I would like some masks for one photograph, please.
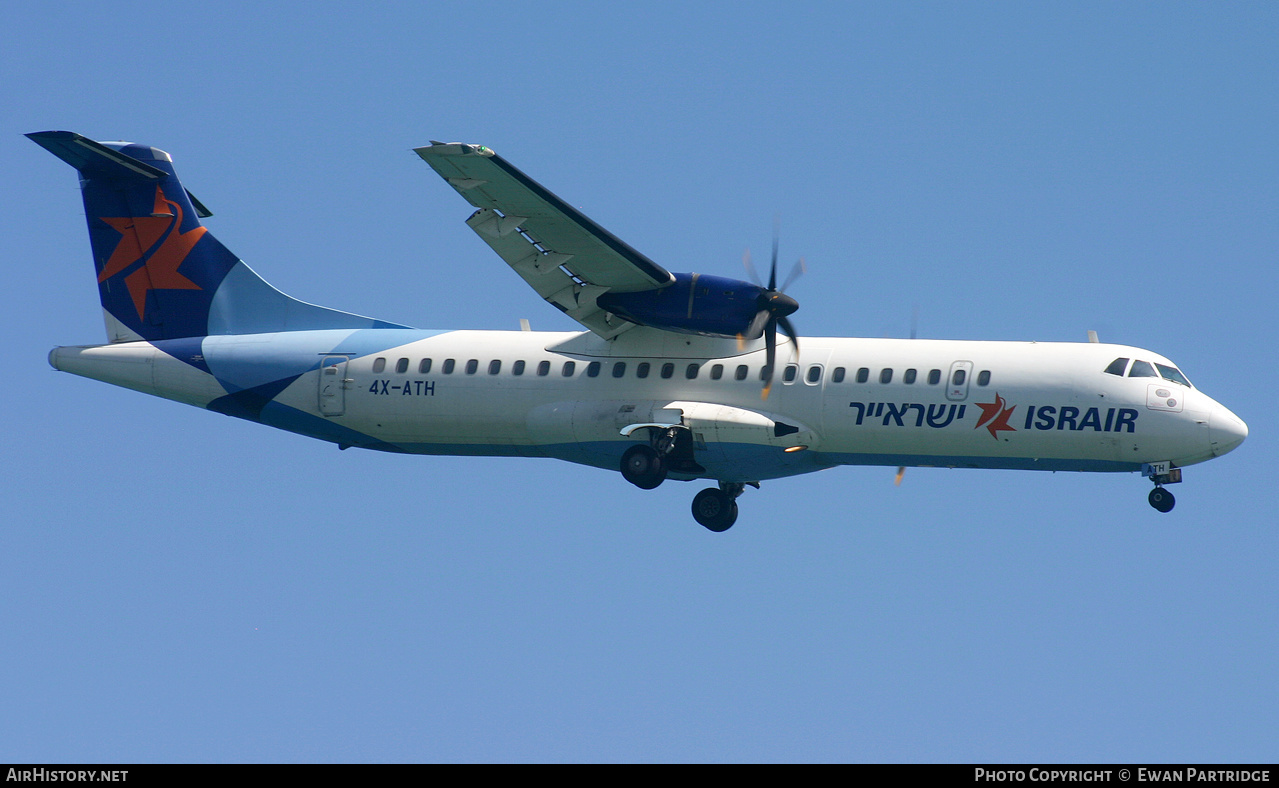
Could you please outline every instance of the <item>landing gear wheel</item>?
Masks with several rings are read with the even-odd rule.
[[[692,512],[695,519],[699,524],[714,532],[723,532],[730,528],[736,521],[738,514],[738,507],[733,497],[727,493],[717,488],[708,488],[698,493],[692,503]]]
[[[628,449],[623,455],[621,463],[621,473],[626,480],[642,489],[654,489],[665,480],[667,471],[665,463],[660,455],[650,446],[643,444],[638,444]]]
[[[1148,500],[1151,506],[1162,513],[1166,513],[1172,510],[1175,504],[1175,498],[1172,493],[1161,487],[1156,487],[1149,493]]]

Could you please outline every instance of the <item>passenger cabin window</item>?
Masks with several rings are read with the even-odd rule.
[[[597,361],[588,363],[587,372],[587,376],[593,378],[599,375],[601,367],[601,363]]]
[[[395,368],[396,373],[402,374],[408,371],[409,358],[401,358],[397,360]]]
[[[711,370],[711,380],[721,380],[724,371],[724,368],[722,364],[714,364]]]
[[[957,386],[963,386],[966,380],[966,370],[960,369],[955,371],[952,377],[952,385]]]
[[[498,360],[492,360],[489,365],[488,370],[488,374],[492,375],[496,375],[500,373],[502,361]]]
[[[432,364],[432,360],[429,358],[422,358],[419,364],[418,370],[419,374],[426,374],[430,372]]]
[[[978,375],[977,382],[978,386],[988,386],[991,378],[991,372],[987,370],[983,370]]]
[[[380,373],[384,371],[386,363],[386,359],[383,357],[375,358],[372,368],[373,373]]]
[[[748,365],[739,365],[735,372],[735,379],[739,381],[746,380],[748,376]]]
[[[818,383],[821,377],[822,367],[819,365],[813,365],[809,367],[806,376],[807,383]]]
[[[625,374],[627,365],[626,362],[615,362],[612,371],[612,376],[615,378],[622,378]]]
[[[846,371],[844,367],[836,367],[833,371],[831,379],[833,383],[842,383],[845,377]]]
[[[890,368],[886,368],[881,371],[879,379],[881,384],[886,384],[891,383],[893,375],[893,370]]]
[[[798,365],[790,364],[784,369],[783,378],[785,382],[790,383],[796,379],[798,370]]]
[[[522,376],[525,370],[526,364],[524,360],[518,360],[513,363],[511,373],[515,376]]]
[[[1126,358],[1117,358],[1110,363],[1103,372],[1122,377],[1130,359]]]
[[[466,362],[465,369],[465,374],[470,375],[475,374],[478,368],[478,360],[474,359],[471,359]]]
[[[674,368],[674,364],[669,362],[662,365],[660,374],[663,379],[668,379],[673,376]]]
[[[444,361],[442,370],[444,374],[452,374],[454,370],[455,366],[455,360],[450,358]]]
[[[1152,365],[1148,362],[1140,360],[1135,360],[1128,373],[1128,377],[1158,377]]]
[[[575,372],[575,361],[565,361],[562,370],[562,376],[567,378],[572,377]]]
[[[536,374],[539,376],[545,376],[549,374],[551,363],[547,360],[542,360],[538,365]]]
[[[914,384],[917,377],[917,369],[907,369],[904,374],[903,381],[906,384]]]
[[[941,370],[937,369],[932,369],[928,375],[928,385],[939,385],[941,378]]]
[[[641,362],[637,365],[636,372],[637,377],[642,379],[648,377],[651,366],[649,362]]]
[[[694,363],[688,365],[686,369],[686,378],[692,380],[698,377],[700,366],[699,364]]]
[[[856,377],[856,383],[866,383],[869,378],[869,369],[864,367],[858,369]]]

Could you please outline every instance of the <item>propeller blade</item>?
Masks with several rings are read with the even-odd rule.
[[[797,332],[787,317],[780,317],[775,322],[791,340],[794,346],[794,355],[797,360],[799,356],[799,349]]]
[[[894,484],[900,487],[906,468],[905,466],[899,466],[896,474]]]
[[[762,393],[762,399],[767,401],[775,372],[776,350],[776,335],[777,321],[769,320],[765,328],[766,354],[766,377]]]
[[[753,319],[744,337],[752,340],[759,339],[763,334],[768,321],[771,315],[770,311],[766,309],[761,309]]]
[[[743,260],[744,266],[752,282],[758,286],[762,287],[762,284],[757,272],[752,263],[749,248],[744,253]]]
[[[780,289],[783,292],[801,276],[806,272],[806,265],[804,259],[800,258],[796,263],[791,272],[783,283]]]
[[[772,258],[770,269],[770,274],[768,288],[771,291],[776,290],[776,274],[778,254],[778,244],[779,242],[778,235],[776,228],[773,241]]]

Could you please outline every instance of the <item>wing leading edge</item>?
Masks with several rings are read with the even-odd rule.
[[[661,289],[675,282],[673,274],[629,246],[484,146],[456,143],[436,143],[413,150],[477,210],[466,223],[543,298],[601,337],[609,339],[636,325],[597,306],[596,298],[606,292],[626,293]]]

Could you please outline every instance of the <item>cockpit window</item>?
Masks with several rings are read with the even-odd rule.
[[[1123,376],[1129,360],[1128,358],[1117,358],[1105,368],[1104,372],[1110,374],[1118,376]]]
[[[1159,372],[1161,377],[1167,380],[1178,383],[1187,387],[1193,388],[1188,380],[1179,370],[1174,367],[1156,363],[1155,365]]]
[[[1158,377],[1152,365],[1148,362],[1141,360],[1135,360],[1128,374],[1129,377]]]

